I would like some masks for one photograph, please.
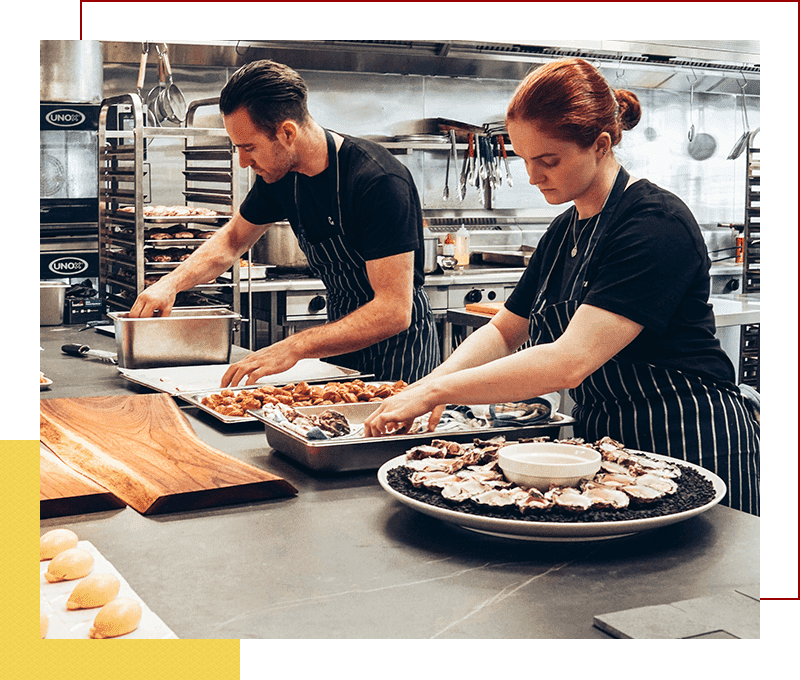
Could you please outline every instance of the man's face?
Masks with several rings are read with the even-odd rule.
[[[273,183],[279,180],[295,167],[295,159],[292,153],[293,147],[285,140],[281,139],[280,131],[275,139],[271,138],[254,124],[248,112],[244,107],[240,107],[229,115],[223,117],[225,128],[232,143],[238,151],[240,165],[244,168],[250,167],[268,183]]]

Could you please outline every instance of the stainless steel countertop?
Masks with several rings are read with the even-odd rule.
[[[261,425],[228,427],[178,401],[198,436],[218,449],[285,478],[300,491],[294,498],[165,515],[146,517],[129,508],[41,521],[42,532],[54,527],[69,527],[97,547],[145,602],[181,638],[609,638],[591,623],[596,615],[702,597],[721,596],[740,586],[758,587],[760,519],[720,506],[692,519],[648,533],[606,541],[563,543],[516,541],[468,532],[430,518],[394,501],[380,487],[373,472],[324,477],[311,475],[267,447]],[[42,399],[150,392],[123,379],[112,365],[61,354],[60,345],[79,341],[97,349],[114,350],[114,339],[74,326],[41,328],[41,370],[54,381],[52,388],[41,393]]]

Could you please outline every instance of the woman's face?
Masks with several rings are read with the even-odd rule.
[[[599,176],[598,167],[602,153],[596,143],[585,149],[574,143],[550,136],[536,122],[517,120],[507,122],[507,129],[515,154],[524,160],[530,183],[539,189],[549,204],[557,205],[570,201],[579,201],[592,190]]]

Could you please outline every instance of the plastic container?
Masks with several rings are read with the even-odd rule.
[[[461,267],[468,266],[470,261],[470,236],[469,232],[463,224],[456,233],[455,240],[455,250],[454,254],[456,259],[457,266]]]
[[[443,244],[441,264],[442,269],[447,270],[453,270],[457,265],[457,260],[455,256],[455,244],[451,234],[448,234]]]

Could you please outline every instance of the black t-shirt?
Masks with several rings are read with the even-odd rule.
[[[678,197],[646,180],[638,180],[624,192],[613,217],[597,244],[582,294],[583,302],[626,317],[644,327],[638,337],[618,354],[618,359],[661,366],[714,380],[732,383],[735,379],[733,365],[716,338],[713,310],[708,301],[710,286],[710,261],[699,227],[689,209]],[[570,209],[555,219],[541,240],[519,283],[505,304],[511,312],[528,318],[541,282],[553,265],[547,298],[549,302],[563,300],[570,286],[574,265],[566,252],[571,249]],[[580,223],[574,231],[587,240],[590,227],[582,231]]]
[[[342,135],[345,139],[338,153],[340,173],[340,197],[343,229],[347,242],[367,261],[413,251],[415,255],[414,286],[420,286],[424,283],[423,224],[421,204],[416,186],[409,170],[383,147],[368,140]],[[292,172],[273,184],[268,184],[259,176],[240,207],[241,216],[256,225],[288,220],[297,234],[299,220],[295,195],[295,182],[297,178],[297,196],[301,205],[302,223],[308,240],[315,245],[334,235],[326,220],[335,204],[330,177],[334,168],[330,164],[324,172],[312,177]]]

